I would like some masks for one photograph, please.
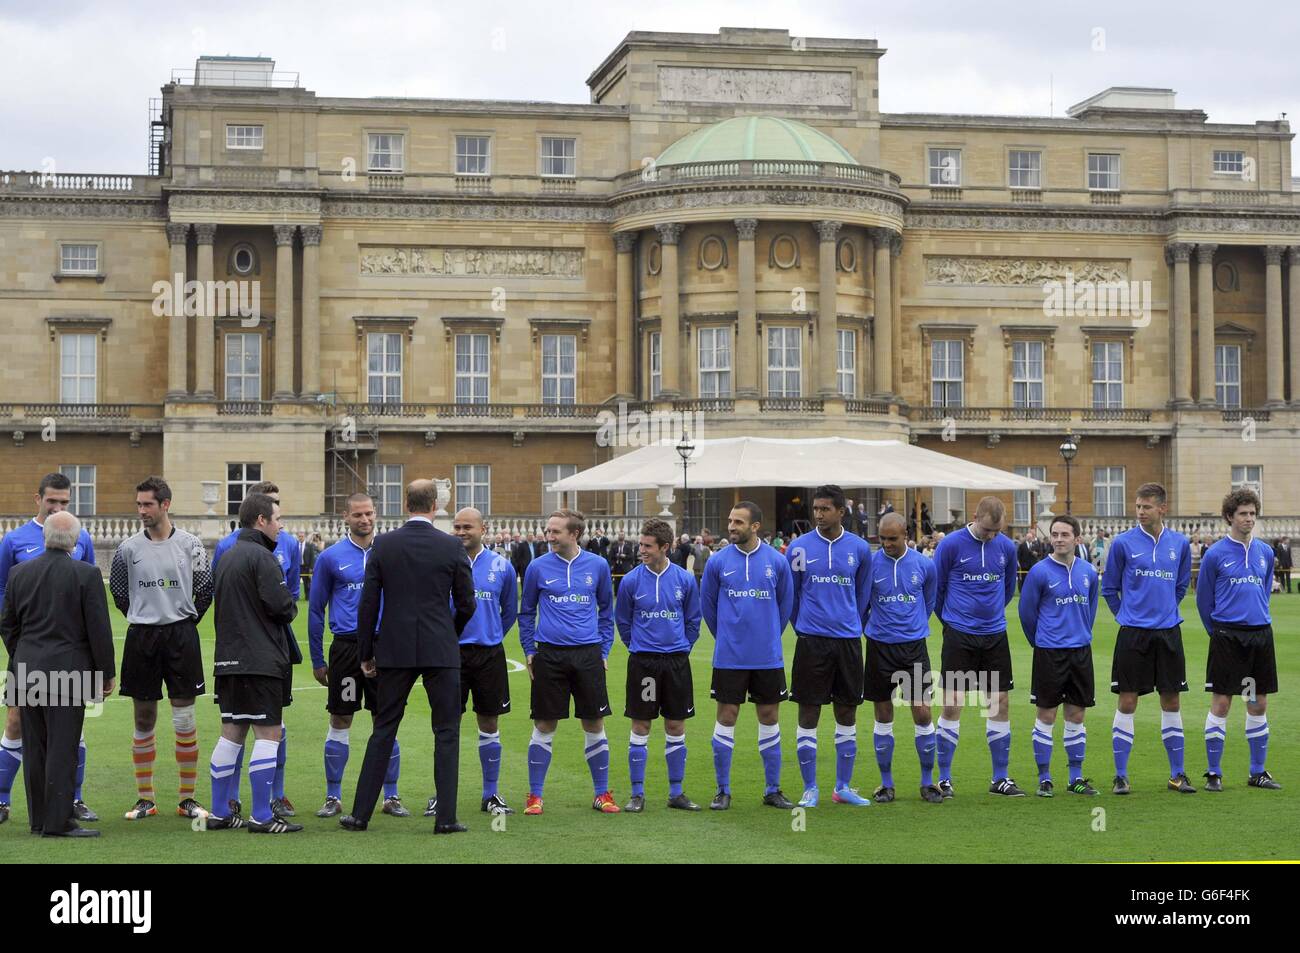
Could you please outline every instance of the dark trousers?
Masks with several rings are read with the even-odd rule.
[[[23,771],[30,823],[33,830],[59,832],[76,827],[73,817],[73,803],[80,741],[85,715],[84,705],[70,706],[23,706],[20,711],[24,751]]]
[[[377,700],[372,729],[358,781],[353,804],[353,817],[368,822],[375,808],[410,692],[416,681],[422,679],[431,710],[431,722],[435,741],[434,778],[437,795],[437,824],[456,823],[461,707],[459,668],[381,668],[377,675]]]

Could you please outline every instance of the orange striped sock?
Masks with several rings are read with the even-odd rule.
[[[139,798],[154,801],[153,769],[156,752],[154,732],[141,733],[137,729],[134,733],[132,752],[137,789]]]
[[[183,801],[194,796],[196,783],[198,755],[197,729],[176,732],[175,753],[179,776],[179,799]]]

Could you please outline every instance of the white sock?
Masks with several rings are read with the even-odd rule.
[[[555,733],[551,732],[544,733],[535,727],[532,734],[530,743],[538,745],[550,751]]]
[[[649,736],[647,735],[639,734],[634,731],[630,735],[629,743],[634,746],[648,746]]]
[[[734,747],[735,726],[725,726],[720,723],[715,723],[714,735],[714,739],[730,746]]]
[[[1172,712],[1162,711],[1161,726],[1163,730],[1169,728],[1176,728],[1181,732],[1183,728],[1183,724],[1180,710]],[[1128,729],[1132,734],[1133,715],[1128,716],[1129,724]]]
[[[938,728],[943,730],[957,737],[960,733],[960,720],[949,720],[941,716],[937,721]]]
[[[1134,726],[1134,714],[1130,713],[1126,714],[1117,710],[1114,716],[1113,723],[1113,728],[1117,728],[1125,732],[1131,737],[1135,735]]]
[[[933,722],[922,725],[914,725],[914,733],[916,737],[924,737],[935,733],[935,727]]]
[[[837,724],[835,728],[835,743],[837,744],[847,740],[856,739],[857,733],[857,729],[856,725],[845,726]]]
[[[885,723],[881,723],[877,721],[873,723],[873,735],[892,736],[894,732],[893,729],[893,722]]]
[[[335,742],[346,746],[350,745],[350,728],[336,728],[330,727],[327,731],[327,740]]]

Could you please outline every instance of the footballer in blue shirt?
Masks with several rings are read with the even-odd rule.
[[[1009,797],[1026,796],[1008,775],[1011,741],[1008,693],[1014,688],[1011,655],[1007,636],[1006,609],[1014,595],[1018,562],[1015,543],[1001,532],[1006,510],[1002,500],[990,495],[978,501],[974,522],[942,538],[934,554],[937,579],[936,612],[942,624],[941,680],[944,706],[937,730],[938,787],[945,798],[954,797],[951,768],[959,738],[962,695],[979,691],[987,696],[986,735],[992,762],[992,778],[988,793]]]
[[[1206,791],[1221,792],[1223,778],[1221,765],[1228,715],[1233,695],[1242,694],[1246,705],[1245,732],[1249,748],[1249,786],[1264,789],[1281,788],[1266,769],[1268,738],[1267,699],[1279,689],[1269,602],[1274,571],[1274,549],[1252,535],[1260,507],[1258,495],[1247,487],[1231,491],[1223,500],[1222,515],[1229,525],[1229,534],[1210,547],[1202,558],[1196,592],[1197,609],[1210,639],[1205,689],[1213,694],[1204,730],[1208,764]]]
[[[717,703],[717,717],[712,742],[718,790],[709,807],[713,810],[729,810],[731,799],[730,775],[739,707],[747,701],[755,703],[758,722],[758,744],[766,782],[763,804],[787,810],[795,807],[780,790],[781,761],[779,703],[788,696],[781,637],[793,611],[794,592],[788,560],[759,537],[763,511],[750,500],[735,504],[728,516],[729,543],[706,561],[701,587],[704,619],[715,639],[711,696]]]
[[[813,532],[803,534],[787,548],[795,595],[791,621],[797,636],[791,676],[791,699],[798,704],[797,755],[804,785],[800,807],[816,807],[820,798],[816,769],[818,726],[822,707],[832,704],[835,723],[836,778],[832,801],[866,807],[872,803],[850,786],[857,752],[856,708],[862,704],[864,688],[863,634],[869,613],[872,557],[869,543],[843,528],[848,506],[843,491],[838,485],[823,485],[812,493]]]
[[[0,542],[0,608],[2,608],[9,574],[14,566],[41,555],[45,550],[43,530],[44,520],[55,513],[67,510],[71,502],[71,481],[65,474],[55,472],[47,474],[41,479],[35,498],[37,513],[32,520],[4,535]],[[9,819],[11,792],[21,765],[23,748],[19,707],[9,707],[3,732],[0,736],[0,825]],[[100,819],[83,801],[81,790],[85,772],[86,746],[84,736],[80,740],[74,794],[74,818],[81,822],[94,822]],[[75,559],[95,564],[93,543],[87,531],[83,529],[70,555]]]
[[[1054,789],[1050,766],[1057,709],[1065,707],[1064,746],[1068,761],[1070,793],[1093,796],[1099,793],[1081,773],[1086,751],[1085,712],[1095,705],[1095,684],[1091,643],[1100,586],[1095,568],[1077,554],[1081,531],[1078,521],[1070,515],[1056,515],[1050,524],[1049,538],[1052,550],[1048,557],[1036,563],[1025,578],[1018,607],[1020,621],[1027,640],[1034,647],[1030,699],[1037,707],[1037,718],[1032,734],[1032,745],[1039,774],[1038,796],[1053,797]]]
[[[1110,546],[1102,577],[1101,593],[1119,624],[1112,660],[1111,689],[1118,697],[1111,735],[1116,773],[1111,791],[1117,795],[1129,795],[1128,763],[1134,740],[1134,716],[1140,695],[1158,691],[1161,709],[1161,732],[1170,767],[1168,789],[1180,793],[1197,793],[1184,771],[1184,739],[1179,693],[1188,691],[1179,606],[1190,585],[1191,553],[1188,538],[1164,525],[1167,508],[1167,490],[1158,483],[1145,483],[1137,489],[1135,507],[1138,526],[1116,536]]]
[[[685,721],[694,715],[694,693],[689,654],[699,636],[701,612],[699,591],[693,573],[670,562],[667,556],[674,543],[674,529],[663,519],[648,519],[641,528],[639,548],[642,563],[625,574],[617,591],[615,617],[618,634],[628,649],[625,716],[632,721],[628,758],[632,792],[623,810],[637,814],[644,810],[644,787],[651,721],[664,715],[665,749],[669,787],[668,808],[699,812],[700,808],[682,792],[686,762]]]

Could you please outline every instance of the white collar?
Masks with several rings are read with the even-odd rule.
[[[428,517],[419,515],[413,515],[408,518],[407,523],[418,521],[424,522],[432,526],[433,524],[432,520]]]

